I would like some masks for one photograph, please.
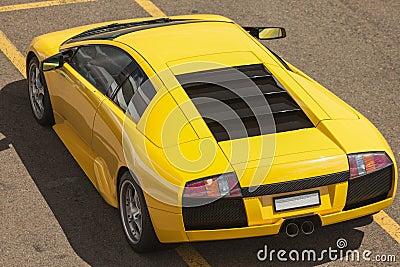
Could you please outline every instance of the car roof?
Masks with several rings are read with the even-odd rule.
[[[239,54],[245,52],[253,54],[252,59],[257,58],[257,54],[263,53],[265,57],[265,52],[258,43],[243,30],[240,26],[225,18],[225,20],[209,19],[199,20],[189,23],[172,24],[166,27],[153,27],[138,31],[134,31],[122,35],[114,39],[114,41],[123,43],[133,48],[147,60],[153,67],[164,69],[176,64],[180,64],[196,60],[209,60],[215,62],[221,60],[223,64],[227,63],[222,59],[225,55],[234,53]],[[232,65],[237,66],[247,64],[261,62],[256,59],[249,62],[245,56],[237,56],[237,61],[232,61],[231,55],[228,65]],[[203,57],[206,55],[213,55],[213,57]]]

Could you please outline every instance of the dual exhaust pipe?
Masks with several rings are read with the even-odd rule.
[[[293,221],[288,223],[285,228],[285,232],[287,236],[291,237],[295,237],[301,232],[307,235],[309,235],[313,233],[315,229],[314,223],[312,221],[306,220],[302,222],[297,222]]]

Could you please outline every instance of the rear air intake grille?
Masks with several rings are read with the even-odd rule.
[[[209,230],[214,229],[235,228],[248,226],[246,214],[243,201],[241,198],[222,198],[208,204],[194,207],[183,207],[182,209],[184,224],[186,230]]]
[[[365,175],[354,179],[349,181],[348,185],[348,189],[346,203],[344,210],[348,210],[357,208],[377,202],[383,200],[387,198],[388,194],[392,187],[393,177],[393,167],[392,165],[382,169]]]
[[[350,176],[349,171],[344,172],[336,173],[304,179],[278,183],[263,185],[253,189],[251,188],[242,188],[242,193],[243,197],[251,197],[267,195],[290,192],[307,189],[334,184],[345,182],[349,180]]]
[[[298,105],[283,87],[267,69],[261,64],[251,65],[185,74],[176,77],[204,119],[207,125],[217,141],[221,141],[260,135],[271,133],[277,132],[281,132],[313,127],[314,126]],[[236,116],[232,117],[232,112],[227,111],[226,108],[233,110]],[[268,102],[270,110],[266,108]]]

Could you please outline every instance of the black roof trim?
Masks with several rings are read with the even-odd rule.
[[[231,23],[233,22],[228,22],[216,20],[210,20],[188,19],[180,19],[176,20],[168,18],[158,18],[158,19],[142,21],[137,22],[121,23],[115,23],[91,29],[83,32],[65,41],[62,45],[80,41],[93,40],[112,40],[123,35],[138,31],[159,27],[176,25],[183,24],[202,22],[218,22]]]

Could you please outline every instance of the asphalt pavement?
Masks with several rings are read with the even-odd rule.
[[[134,253],[125,240],[121,228],[117,211],[104,202],[52,129],[43,128],[36,123],[30,110],[25,79],[15,66],[15,60],[6,55],[5,49],[0,50],[0,266],[159,266],[196,266],[208,264],[212,266],[236,265],[240,266],[265,265],[332,265],[337,266],[368,265],[397,266],[400,261],[400,245],[389,231],[376,223],[371,216],[323,228],[311,236],[303,236],[293,239],[282,236],[272,236],[224,241],[192,243],[186,246],[171,246],[160,252],[141,254]],[[400,163],[400,23],[399,19],[400,1],[359,0],[249,1],[226,0],[222,1],[199,0],[183,1],[152,0],[152,4],[167,15],[208,13],[225,15],[244,26],[281,26],[287,29],[288,38],[262,42],[285,59],[325,86],[372,121],[386,138]],[[0,29],[17,50],[24,54],[29,43],[35,36],[76,26],[112,20],[151,16],[142,6],[150,1],[118,0],[49,1],[42,7],[11,8],[7,10],[1,7],[44,1],[14,0],[0,0]],[[325,259],[315,262],[281,262],[275,258],[273,262],[257,260],[257,252],[267,245],[268,249],[302,250],[311,249],[320,252],[325,249],[337,248],[337,239],[346,239],[348,249],[361,251],[370,250],[373,255],[396,255],[397,263],[365,261],[347,261],[343,259]],[[398,196],[392,206],[385,211],[398,227],[400,220],[400,201]]]

